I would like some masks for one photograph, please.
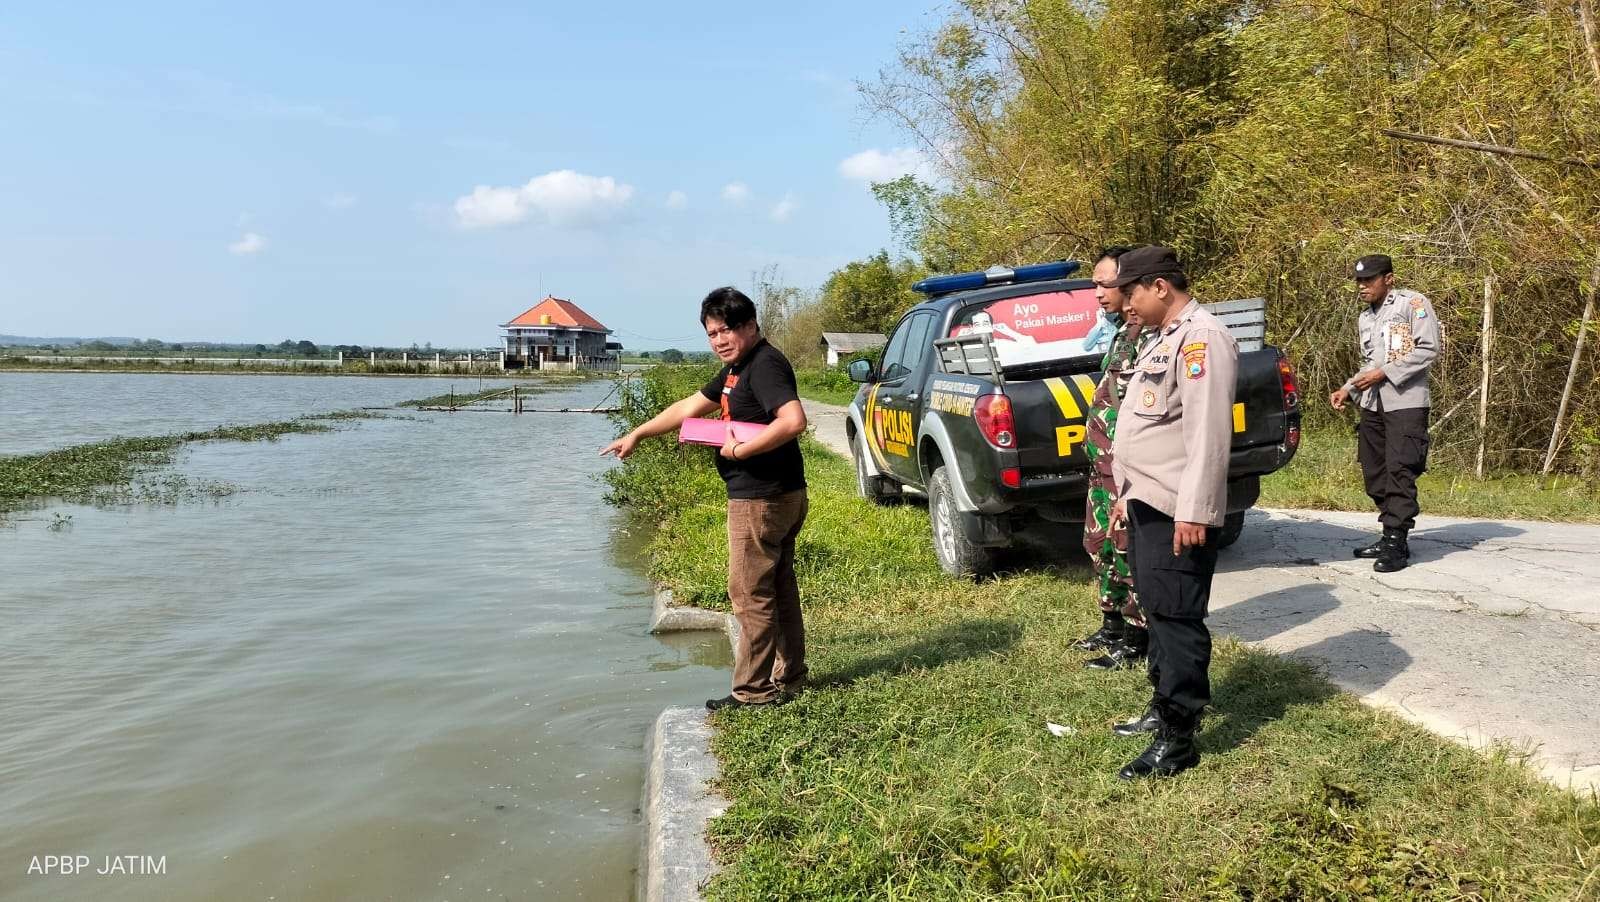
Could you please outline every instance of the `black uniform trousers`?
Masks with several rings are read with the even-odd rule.
[[[1383,527],[1391,529],[1412,530],[1418,510],[1416,479],[1425,472],[1429,442],[1428,425],[1429,409],[1425,407],[1389,411],[1360,409],[1358,427],[1358,454],[1367,493],[1377,506]]]
[[[1131,531],[1129,558],[1139,602],[1148,620],[1149,638],[1148,669],[1153,691],[1153,706],[1166,722],[1181,729],[1192,729],[1210,700],[1209,667],[1213,642],[1205,622],[1217,556],[1217,527],[1207,528],[1205,545],[1186,548],[1178,555],[1173,554],[1174,519],[1136,499],[1127,504]]]

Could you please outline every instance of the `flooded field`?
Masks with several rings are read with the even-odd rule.
[[[660,708],[726,692],[727,643],[716,635],[666,642],[646,634],[650,597],[623,517],[602,503],[597,450],[611,432],[601,415],[407,413],[414,418],[343,422],[336,431],[266,442],[187,445],[174,468],[185,477],[237,486],[222,500],[105,509],[55,503],[10,517],[0,541],[0,899],[627,899],[633,884],[644,731]],[[105,438],[268,420],[475,388],[478,380],[0,373],[0,453],[23,453]],[[88,857],[87,873],[29,875],[30,865],[48,855]],[[611,388],[599,381],[546,396],[554,407],[596,402]]]

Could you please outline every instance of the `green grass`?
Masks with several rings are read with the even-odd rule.
[[[1091,675],[1067,646],[1098,622],[1086,570],[1025,569],[977,585],[945,577],[932,557],[925,511],[915,506],[876,508],[853,497],[849,466],[809,441],[805,448],[812,509],[797,550],[814,685],[781,709],[719,713],[713,745],[732,807],[709,828],[723,870],[707,890],[710,899],[940,899],[993,898],[1129,899],[1600,898],[1600,806],[1543,783],[1512,754],[1480,755],[1360,703],[1308,667],[1228,640],[1219,641],[1213,666],[1215,710],[1201,736],[1202,766],[1172,781],[1126,786],[1113,775],[1143,744],[1110,736],[1108,725],[1139,711],[1149,692],[1142,674]],[[686,601],[726,610],[723,491],[705,456],[654,439],[610,477],[613,497],[661,526],[649,549],[652,572]],[[683,385],[652,377],[625,405],[624,417],[643,417],[654,402],[684,395]],[[1046,720],[1072,726],[1076,734],[1056,739],[1045,730]]]
[[[1544,479],[1532,475],[1508,473],[1491,474],[1479,481],[1472,473],[1438,465],[1418,480],[1419,502],[1424,515],[1578,522],[1600,522],[1600,487],[1577,476],[1559,475]],[[1307,430],[1294,460],[1284,469],[1263,480],[1260,506],[1374,512],[1374,505],[1364,492],[1353,429],[1327,426]]]
[[[797,370],[796,374],[799,394],[806,399],[842,406],[848,405],[856,395],[859,385],[850,381],[842,369],[836,367],[819,369],[807,368]]]
[[[119,500],[169,500],[186,487],[181,478],[171,477],[142,492],[133,492],[137,479],[171,462],[175,451],[185,443],[213,441],[275,441],[285,435],[331,431],[326,421],[375,418],[382,415],[359,411],[341,411],[278,422],[224,427],[163,436],[123,438],[68,447],[39,454],[0,457],[0,514],[28,504],[53,499],[81,502],[99,502]],[[201,489],[209,494],[226,494],[223,486],[209,485]]]

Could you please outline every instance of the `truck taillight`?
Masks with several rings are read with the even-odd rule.
[[[975,416],[981,432],[990,443],[999,448],[1008,449],[1015,446],[1015,429],[1011,403],[1008,397],[998,392],[978,397],[975,407]]]
[[[1280,354],[1277,363],[1283,396],[1283,404],[1285,412],[1297,409],[1300,398],[1294,369],[1287,357]]]

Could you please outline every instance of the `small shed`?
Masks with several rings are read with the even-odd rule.
[[[835,367],[841,359],[860,352],[885,345],[888,337],[879,333],[861,333],[823,332],[821,345],[826,351],[826,364]]]

